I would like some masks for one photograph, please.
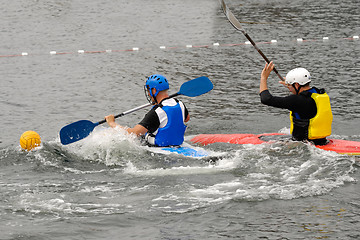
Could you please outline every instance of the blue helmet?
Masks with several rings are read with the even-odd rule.
[[[160,91],[166,90],[169,89],[169,84],[167,80],[164,76],[158,74],[154,74],[149,77],[148,78],[145,85],[145,90],[147,90],[150,94],[150,96],[154,98],[156,101],[156,97]],[[151,89],[155,89],[156,90],[155,94],[153,94]]]

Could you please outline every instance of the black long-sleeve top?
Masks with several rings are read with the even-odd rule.
[[[310,94],[305,94],[301,93],[298,95],[291,95],[283,97],[280,97],[274,96],[268,91],[270,90],[265,90],[260,93],[261,102],[266,105],[271,106],[278,108],[288,109],[289,110],[298,113],[301,119],[308,119],[312,118],[316,115],[317,111],[316,103],[315,103],[314,99],[310,97]]]

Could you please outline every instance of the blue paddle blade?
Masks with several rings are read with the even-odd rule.
[[[91,121],[85,120],[82,120],[75,122],[68,125],[64,127],[60,130],[60,139],[62,144],[65,145],[78,141],[88,136],[99,123],[92,123]]]
[[[203,94],[208,92],[213,89],[213,85],[209,78],[208,78],[204,76],[197,78],[184,83],[181,87],[179,92],[177,93],[190,97],[194,97],[199,96]]]

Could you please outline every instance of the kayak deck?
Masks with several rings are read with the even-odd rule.
[[[290,135],[279,133],[268,133],[264,134],[201,134],[196,136],[189,141],[203,145],[206,145],[220,142],[224,143],[237,144],[251,144],[255,145],[264,143],[269,142],[269,137],[275,136],[275,142],[277,137],[290,139]],[[333,151],[341,154],[354,155],[360,155],[360,142],[354,141],[335,139],[328,139],[329,143],[325,145],[319,146],[321,145],[313,145],[318,148],[329,151]]]
[[[187,157],[198,158],[206,157],[209,156],[209,153],[203,149],[202,149],[198,147],[192,147],[191,145],[187,145],[185,146],[181,146],[161,147],[147,147],[145,148],[151,152],[168,155],[169,154],[175,154]]]
[[[208,156],[208,153],[203,150],[197,150],[193,148],[189,147],[163,147],[165,148],[160,148],[161,150],[166,151],[173,153],[175,153],[188,157],[204,157]]]

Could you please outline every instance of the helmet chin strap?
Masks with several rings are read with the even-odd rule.
[[[300,85],[298,89],[295,87],[295,83],[292,84],[292,85],[296,92],[296,95],[298,95],[300,90],[302,86]]]
[[[156,91],[154,95],[153,92],[151,92],[152,94],[151,93],[153,100],[154,98],[154,103],[158,104],[156,96],[158,95],[158,93],[156,89],[154,90]],[[151,88],[150,91],[152,91],[152,90]],[[156,95],[155,96],[155,94],[156,94]]]
[[[153,94],[150,94],[150,91],[153,91],[149,89],[145,86],[144,85],[144,90],[146,98],[147,99],[149,103],[153,105],[153,104],[157,104],[157,100],[156,97],[153,96]]]
[[[153,97],[154,101],[154,103],[158,104],[156,97]]]

